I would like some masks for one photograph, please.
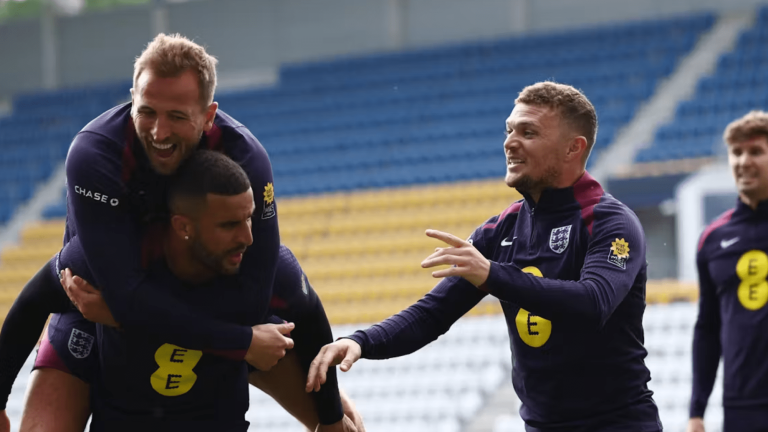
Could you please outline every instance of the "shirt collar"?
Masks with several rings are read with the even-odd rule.
[[[737,198],[737,203],[736,207],[735,214],[745,216],[755,216],[768,217],[768,200],[764,200],[758,203],[757,209],[753,209],[745,203],[739,198]]]
[[[586,171],[572,186],[564,188],[548,188],[543,191],[537,204],[528,193],[522,193],[528,207],[532,209],[535,208],[538,212],[547,211],[555,211],[571,207],[573,205],[580,205],[579,198],[586,195],[591,195],[597,190],[602,196],[602,186]]]

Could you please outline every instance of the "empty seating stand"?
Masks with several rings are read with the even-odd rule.
[[[768,8],[762,8],[759,13],[754,26],[741,34],[735,48],[720,58],[716,70],[709,76],[701,80],[693,97],[679,105],[674,119],[657,131],[653,144],[639,153],[636,158],[637,163],[712,157],[724,152],[722,137],[724,130],[728,123],[752,110],[759,109],[763,110],[768,109],[768,54],[764,48],[768,40]]]

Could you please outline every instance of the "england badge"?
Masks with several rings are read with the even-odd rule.
[[[570,233],[572,225],[571,225],[561,227],[552,229],[549,241],[549,245],[553,252],[560,254],[567,248],[569,242]]]
[[[73,328],[71,334],[68,344],[68,347],[71,353],[75,358],[82,359],[88,357],[91,351],[95,338],[91,335],[82,331]]]

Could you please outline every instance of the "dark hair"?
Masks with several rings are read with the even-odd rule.
[[[238,195],[246,192],[251,186],[248,176],[238,164],[223,154],[208,150],[197,150],[183,162],[171,179],[168,191],[168,197],[171,207],[180,198],[196,200],[205,200],[207,194],[230,196]]]

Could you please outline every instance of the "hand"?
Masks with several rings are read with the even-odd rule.
[[[60,273],[61,283],[68,296],[76,308],[82,313],[84,317],[90,321],[114,327],[119,327],[119,323],[116,321],[103,298],[101,293],[85,280],[78,276],[73,276],[70,269],[65,269]]]
[[[705,432],[704,423],[702,418],[700,417],[694,417],[689,419],[688,425],[686,431],[689,432]]]
[[[343,390],[339,388],[343,411],[345,415],[354,423],[354,425],[358,432],[365,432],[365,428],[363,422],[362,416],[357,409],[354,403]]]
[[[1,410],[0,413],[0,432],[10,432],[11,428],[10,423],[10,421],[7,414],[5,410]]]
[[[325,425],[319,424],[315,430],[315,432],[359,432],[355,425],[350,418],[345,415],[342,420],[338,422],[331,425]]]
[[[245,358],[248,363],[262,371],[269,371],[281,359],[286,355],[286,350],[294,348],[294,343],[291,338],[284,336],[294,329],[295,325],[292,323],[285,323],[283,324],[263,324],[252,327],[252,341]]]
[[[360,359],[361,355],[361,346],[354,341],[349,339],[340,339],[340,340],[324,346],[312,362],[309,371],[305,390],[308,392],[319,390],[322,384],[326,383],[326,374],[329,367],[335,366],[341,364],[340,369],[346,373],[356,361]]]
[[[424,260],[421,265],[424,268],[429,268],[441,265],[451,265],[452,267],[447,269],[435,271],[431,275],[436,278],[452,276],[460,276],[479,288],[487,281],[490,270],[490,261],[483,256],[472,244],[457,237],[451,234],[436,230],[427,230],[426,235],[444,242],[451,246],[446,248],[436,248],[435,252]]]

